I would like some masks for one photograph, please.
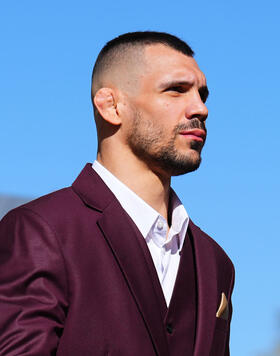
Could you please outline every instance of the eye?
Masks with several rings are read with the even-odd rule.
[[[173,86],[168,88],[164,91],[171,91],[179,93],[183,93],[186,92],[186,88],[182,86]]]

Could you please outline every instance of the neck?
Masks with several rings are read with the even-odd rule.
[[[113,154],[109,155],[105,155],[98,151],[97,160],[100,163],[129,188],[160,214],[168,221],[168,208],[170,189],[170,177],[160,175],[152,170],[143,162],[135,157],[131,157],[131,155],[117,155]],[[122,157],[121,162],[117,157]]]

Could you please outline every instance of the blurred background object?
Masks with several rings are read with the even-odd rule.
[[[14,208],[23,204],[31,200],[31,198],[26,198],[14,196],[11,196],[0,194],[0,219],[9,211]]]

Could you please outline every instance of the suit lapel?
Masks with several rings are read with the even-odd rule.
[[[159,281],[155,281],[155,269],[152,265],[151,257],[147,250],[147,246],[143,246],[144,239],[137,228],[128,215],[121,206],[116,198],[96,172],[92,168],[89,162],[84,168],[72,186],[73,190],[77,193],[87,206],[99,211],[101,216],[98,221],[98,225],[102,232],[111,249],[113,254],[117,261],[130,290],[149,333],[156,352],[159,356],[168,356],[168,346],[164,328],[163,315],[166,310],[166,306],[162,292],[159,288]]]
[[[153,288],[157,296],[157,299],[161,313],[162,321],[163,321],[166,315],[167,311],[167,306],[161,285],[158,276],[153,260],[145,239],[143,237],[136,225],[128,215],[126,212],[127,216],[131,223],[132,224],[130,224],[134,231],[135,236],[138,240],[138,242],[142,248],[142,251],[144,255],[145,261],[145,263],[149,271],[148,272],[150,278],[153,286]]]
[[[136,236],[130,220],[117,201],[113,201],[106,209],[97,223],[103,232],[105,238],[109,244],[115,257],[117,260],[144,321],[148,330],[153,343],[158,355],[168,355],[168,351],[167,341],[165,335],[163,320],[159,301],[157,297],[149,269],[145,260],[145,256]]]
[[[191,258],[192,251],[190,237],[186,233],[186,237],[182,248],[180,261],[175,283],[167,315],[166,316],[166,320],[172,314],[175,319],[180,320],[182,315],[182,311],[186,306],[186,292],[190,287],[188,284],[191,279],[193,278],[192,271],[189,264],[192,263]],[[195,289],[195,280],[193,286]]]
[[[201,230],[190,221],[189,231],[193,236],[195,260],[197,276],[198,296],[198,311],[197,320],[196,339],[194,352],[194,356],[206,355],[210,352],[211,346],[215,329],[216,312],[218,296],[218,288],[217,284],[218,278],[218,272],[217,259],[212,245],[203,234]]]

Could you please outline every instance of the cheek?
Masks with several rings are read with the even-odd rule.
[[[164,113],[166,110],[170,110],[172,106],[169,100],[166,100],[166,98],[156,96],[145,96],[145,98],[143,98],[139,104],[138,108],[143,112],[144,112],[148,115],[150,115],[154,116],[160,113]]]
[[[180,105],[180,103],[174,102],[170,102],[170,100],[159,98],[154,99],[148,98],[143,102],[139,105],[142,118],[147,122],[150,122],[150,125],[154,128],[160,129],[163,132],[164,136],[169,137],[172,133],[176,125],[182,121],[184,117],[184,114]]]
[[[165,120],[176,125],[179,122],[183,120],[185,116],[184,111],[184,109],[182,103],[179,98],[172,98],[172,100],[166,100],[162,101],[160,108],[160,111]]]
[[[175,126],[179,120],[180,117],[177,108],[172,105],[169,103],[163,102],[162,105],[158,106],[156,110],[153,110],[153,119],[157,121],[159,125],[161,125],[166,128],[170,128]]]

